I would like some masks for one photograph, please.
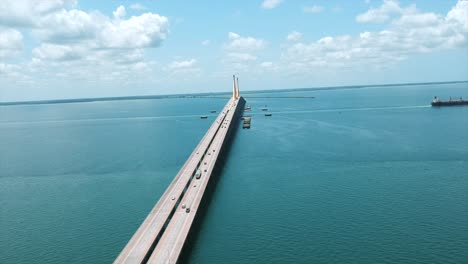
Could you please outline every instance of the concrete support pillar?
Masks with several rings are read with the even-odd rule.
[[[234,74],[233,76],[233,93],[232,97],[235,99],[237,95],[236,88],[236,78]]]

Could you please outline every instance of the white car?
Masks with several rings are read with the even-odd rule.
[[[196,179],[200,179],[200,178],[202,174],[201,170],[199,169],[198,168],[195,174]]]

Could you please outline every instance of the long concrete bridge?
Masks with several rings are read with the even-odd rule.
[[[234,76],[233,94],[225,106],[164,193],[114,262],[115,263],[173,263],[177,262],[201,203],[212,173],[223,150],[227,147],[229,134],[235,129],[240,115],[245,106],[245,99],[239,95],[238,81]]]

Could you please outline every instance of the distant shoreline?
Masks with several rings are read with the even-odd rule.
[[[66,99],[40,100],[34,101],[22,101],[0,102],[0,106],[25,105],[50,104],[78,103],[87,102],[111,101],[128,100],[163,99],[197,98],[215,98],[218,96],[227,95],[231,92],[214,92],[212,93],[184,94],[160,95],[128,96],[116,97],[104,97],[88,98]],[[251,94],[279,92],[309,91],[329,90],[350,89],[356,89],[372,87],[388,87],[395,86],[418,85],[448,84],[464,83],[468,83],[468,79],[467,81],[457,81],[435,82],[411,83],[386,84],[366,85],[338,86],[307,88],[294,88],[284,89],[268,90],[246,91],[241,92],[246,95]]]

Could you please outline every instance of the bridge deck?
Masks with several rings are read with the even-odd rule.
[[[151,256],[148,263],[176,263],[189,232],[194,219],[198,211],[199,206],[217,160],[219,153],[220,153],[232,119],[234,118],[236,102],[233,102],[231,108],[229,109],[221,129],[215,136],[212,143],[209,147],[207,152],[210,155],[205,155],[200,168],[202,172],[202,177],[198,180],[193,180],[189,188],[183,198],[168,226]],[[183,205],[190,209],[189,213],[181,206]]]
[[[239,99],[232,98],[228,102],[183,166],[157,203],[117,258],[113,263],[144,263],[149,259],[149,263],[163,263],[176,262],[181,251],[200,203],[219,154],[221,150],[232,120],[237,110]],[[201,179],[195,179],[194,174],[199,167],[202,173]],[[183,203],[190,208],[190,212],[186,213],[185,209],[180,208]],[[159,242],[155,241],[160,237]]]

